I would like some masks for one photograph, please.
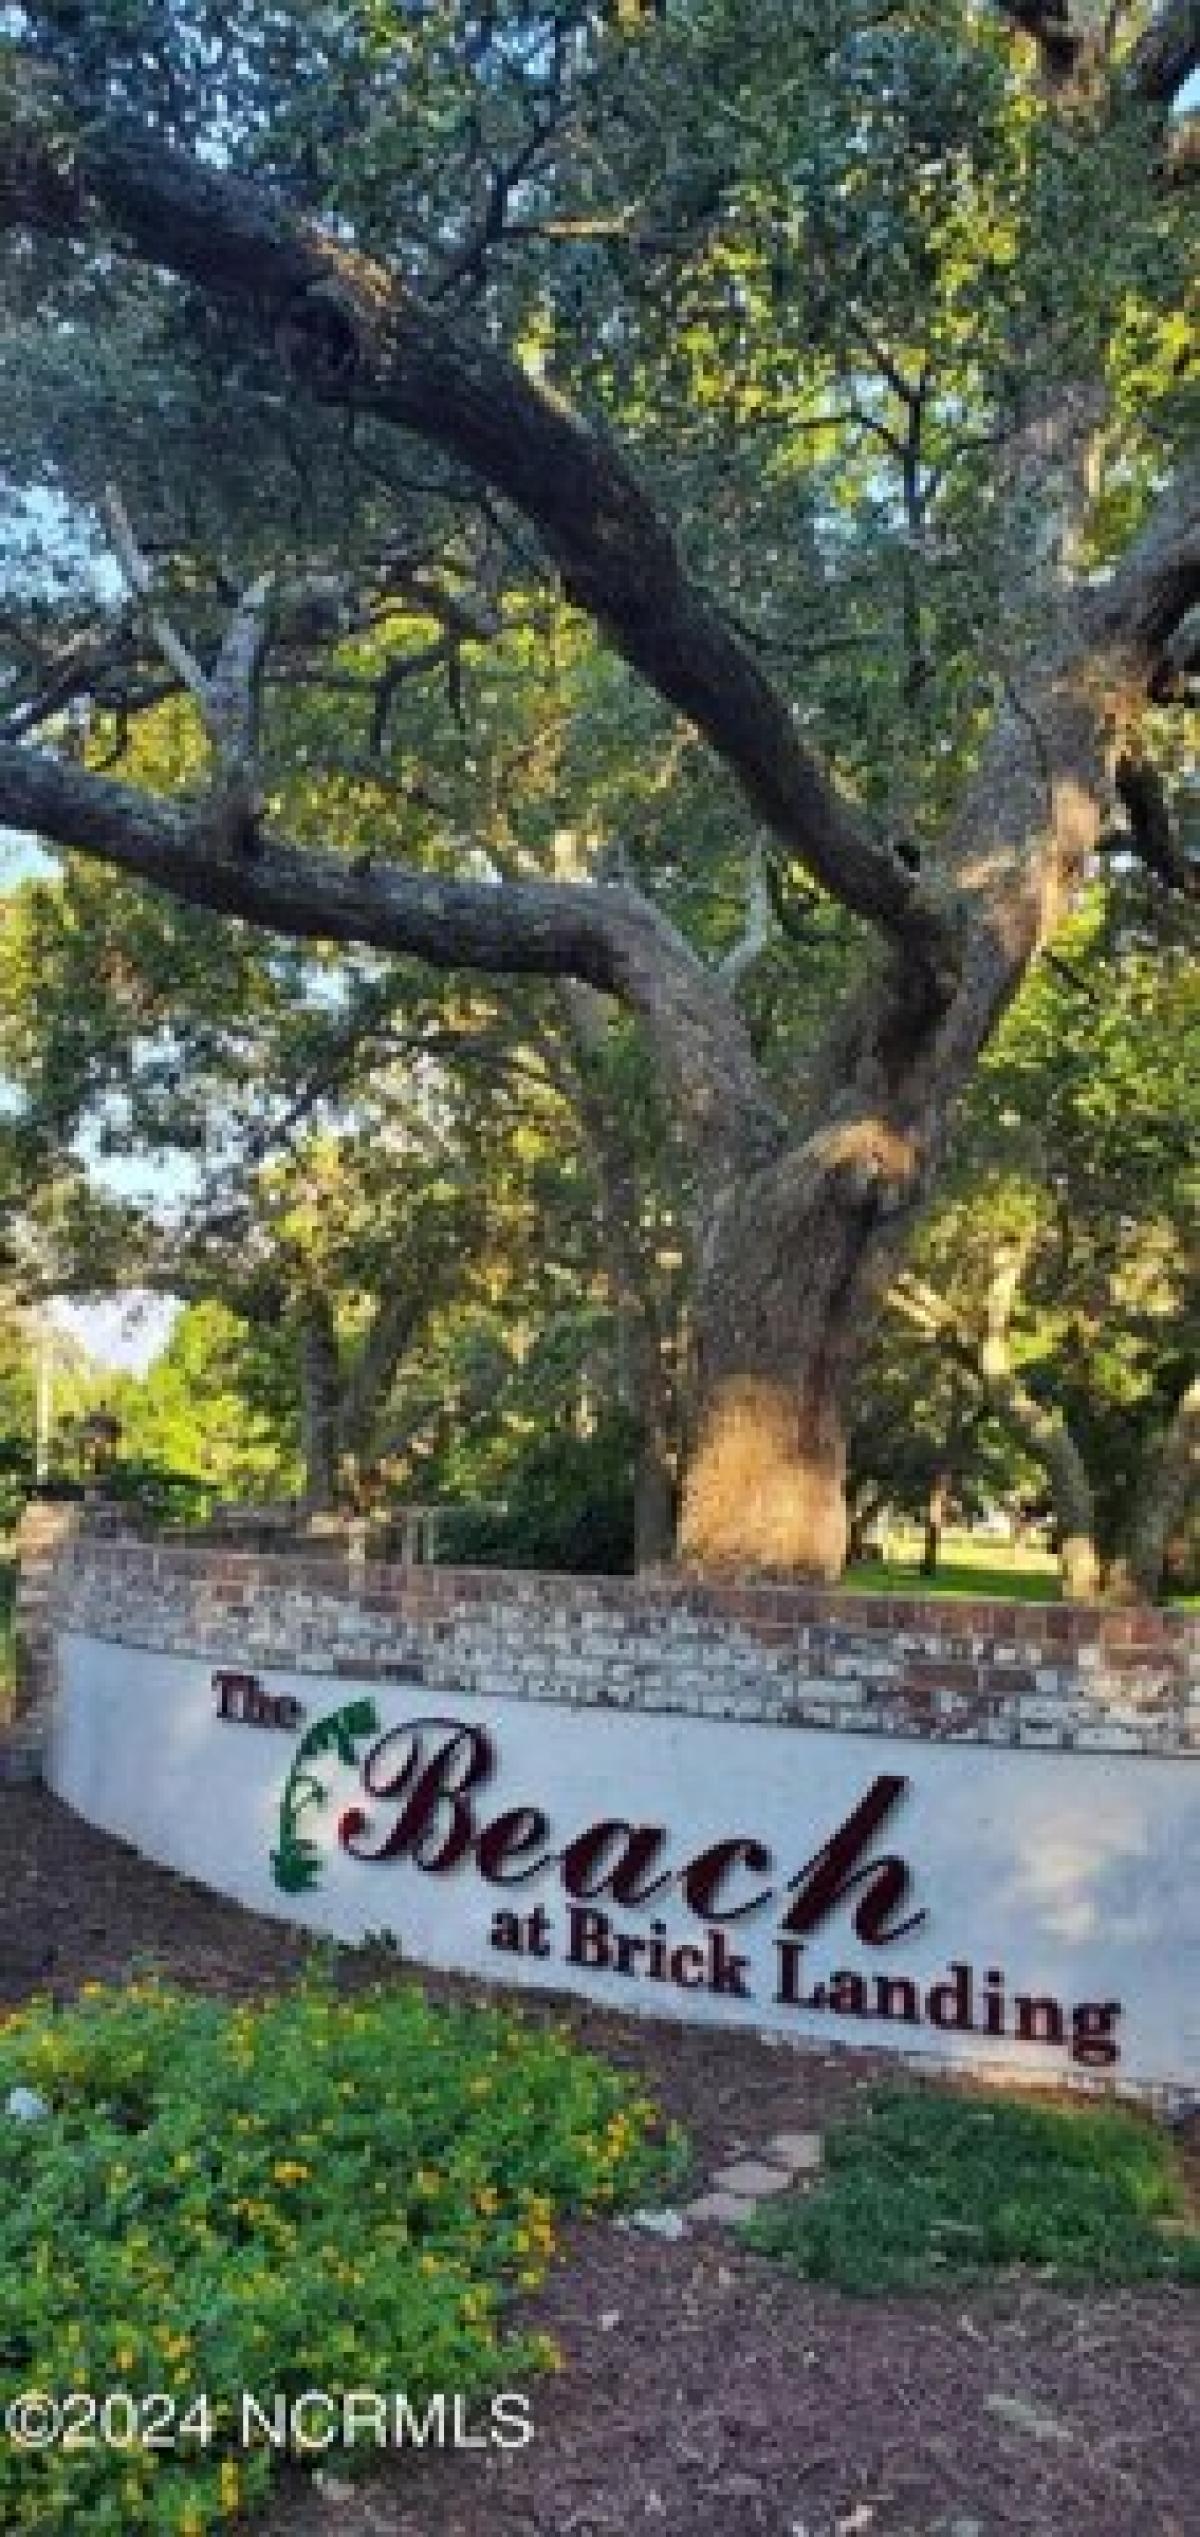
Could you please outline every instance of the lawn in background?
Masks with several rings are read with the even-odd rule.
[[[746,2228],[749,2243],[801,2274],[858,2294],[925,2289],[1022,2271],[1073,2284],[1175,2279],[1200,2284],[1200,2222],[1190,2212],[1178,2154],[1168,2134],[1148,2117],[1120,2106],[1053,2106],[994,2095],[886,2088],[873,2095],[865,2112],[827,2135],[825,2176],[816,2188],[763,2202]]]
[[[932,1578],[920,1570],[920,1534],[897,1526],[890,1535],[888,1559],[858,1562],[847,1569],[843,1583],[849,1591],[957,1595],[999,1600],[1056,1601],[1060,1598],[1060,1579],[1053,1553],[1038,1544],[1012,1545],[962,1533],[945,1535],[937,1568]]]

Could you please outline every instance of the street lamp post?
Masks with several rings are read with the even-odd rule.
[[[39,1489],[46,1487],[50,1472],[50,1450],[53,1408],[54,1339],[49,1327],[43,1324],[38,1333],[36,1373],[35,1476],[35,1486]]]

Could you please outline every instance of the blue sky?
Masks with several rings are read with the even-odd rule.
[[[61,1300],[54,1307],[52,1319],[79,1340],[90,1356],[106,1367],[142,1373],[164,1345],[180,1307],[165,1298],[131,1294],[99,1305],[70,1304]]]

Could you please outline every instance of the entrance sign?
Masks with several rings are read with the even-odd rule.
[[[88,1819],[243,1903],[348,1941],[389,1930],[414,1962],[586,1995],[608,2005],[902,2052],[1049,2081],[1069,2076],[1187,2086],[1200,2082],[1200,1771],[1166,1758],[930,1742],[776,1724],[430,1691],[427,1684],[245,1669],[69,1634],[60,1641],[60,1698],[50,1760],[51,1784]]]

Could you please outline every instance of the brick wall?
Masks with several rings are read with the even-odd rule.
[[[1200,1755],[1200,1618],[1185,1613],[812,1592],[797,1588],[663,1579],[597,1579],[422,1567],[352,1566],[336,1554],[290,1556],[80,1539],[62,1546],[52,1584],[55,1627],[175,1653],[369,1679],[414,1674],[438,1691],[649,1708],[913,1737],[1061,1748]]]

